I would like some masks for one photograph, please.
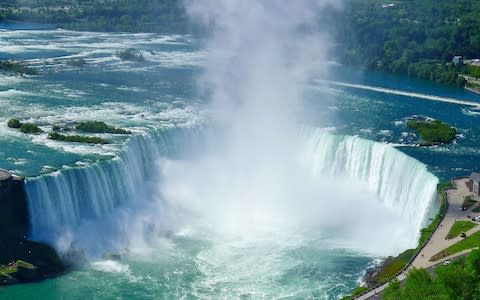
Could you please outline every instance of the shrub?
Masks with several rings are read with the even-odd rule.
[[[131,134],[131,132],[123,129],[110,126],[103,122],[95,121],[86,121],[88,122],[83,122],[77,125],[76,129],[83,132],[94,133],[102,133],[121,134]]]
[[[24,133],[28,133],[33,134],[41,133],[44,131],[35,124],[31,123],[23,123],[20,128],[20,131]]]
[[[444,123],[437,120],[432,122],[428,121],[408,121],[407,124],[408,127],[413,129],[418,132],[421,138],[424,143],[429,144],[447,143],[451,142],[455,139],[456,133],[456,129]]]
[[[54,132],[51,133],[50,132],[48,138],[53,140],[69,142],[78,142],[82,143],[99,144],[105,144],[109,143],[106,140],[99,137],[82,136],[78,135],[64,135]]]
[[[7,127],[13,128],[17,128],[17,129],[21,127],[22,125],[22,123],[17,119],[10,119],[7,124],[9,126]]]

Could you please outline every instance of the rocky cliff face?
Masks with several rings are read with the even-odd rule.
[[[24,183],[22,178],[18,178],[10,177],[0,182],[0,240],[5,237],[10,238],[24,238],[28,235],[29,225],[28,206],[25,192],[24,191]]]
[[[21,282],[28,282],[41,280],[47,277],[53,276],[63,271],[64,267],[62,262],[53,248],[48,245],[28,240],[29,230],[29,219],[27,198],[24,189],[24,182],[23,178],[9,177],[0,181],[0,286]]]

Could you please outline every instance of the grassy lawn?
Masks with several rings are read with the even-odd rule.
[[[369,290],[367,287],[362,286],[354,289],[351,295],[344,297],[340,300],[349,300],[353,299],[357,296]]]
[[[416,253],[418,249],[408,249],[396,257],[390,262],[386,264],[382,270],[379,275],[378,280],[379,283],[383,283],[387,282],[393,278],[410,260]]]
[[[480,231],[478,231],[473,234],[451,246],[434,255],[430,260],[431,261],[435,261],[444,257],[469,249],[480,247]]]
[[[452,239],[460,235],[460,233],[465,232],[477,226],[477,224],[471,221],[456,221],[452,226],[447,236],[447,239]]]

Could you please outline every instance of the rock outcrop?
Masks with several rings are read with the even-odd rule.
[[[13,176],[4,170],[0,170],[0,285],[7,285],[22,282],[29,282],[41,280],[45,278],[54,276],[60,273],[64,270],[64,266],[58,255],[54,249],[48,245],[41,243],[29,240],[29,219],[28,204],[26,194],[24,190],[24,178]]]

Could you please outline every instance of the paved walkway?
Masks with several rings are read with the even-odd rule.
[[[461,210],[465,197],[470,194],[469,190],[466,184],[468,180],[467,178],[463,178],[454,181],[456,189],[447,190],[447,198],[449,206],[445,216],[437,229],[433,234],[427,245],[423,248],[407,270],[398,276],[396,277],[400,281],[406,279],[406,273],[413,268],[430,268],[446,261],[469,253],[471,249],[431,262],[430,258],[442,250],[454,244],[462,239],[461,236],[447,241],[446,237],[451,227],[455,222],[457,220],[468,220],[467,215],[475,216],[480,215],[480,213],[473,213]],[[385,284],[355,299],[359,300],[372,299],[380,299],[379,295],[389,284]],[[480,226],[476,226],[476,227],[466,232],[467,237],[475,232],[480,230]]]

